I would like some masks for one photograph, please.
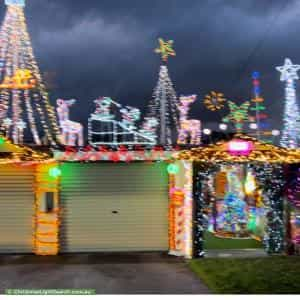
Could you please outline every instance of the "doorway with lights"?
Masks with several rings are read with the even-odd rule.
[[[234,254],[236,250],[247,253],[266,253],[280,253],[283,249],[284,232],[283,205],[283,196],[282,165],[271,165],[244,163],[223,163],[212,165],[194,164],[194,195],[195,199],[194,216],[195,220],[194,233],[194,256],[199,257],[213,253],[229,252]]]

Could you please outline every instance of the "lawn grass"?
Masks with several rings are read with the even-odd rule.
[[[190,260],[189,266],[213,292],[221,294],[300,294],[300,257],[295,257],[273,256],[274,257],[256,258],[238,258],[234,259],[224,258],[209,258]]]
[[[263,248],[262,243],[256,240],[252,239],[232,239],[220,238],[216,237],[211,233],[207,231],[205,234],[205,243],[204,245],[205,249],[250,249]]]

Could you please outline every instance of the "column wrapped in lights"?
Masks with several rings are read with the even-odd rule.
[[[283,165],[277,164],[249,164],[249,168],[254,172],[257,179],[256,181],[262,191],[263,198],[265,208],[266,220],[266,224],[264,240],[264,244],[266,252],[270,254],[275,253],[281,253],[284,248],[284,231],[283,208],[283,191],[285,183],[284,175],[283,170]]]
[[[186,258],[192,258],[193,256],[193,163],[188,161],[183,161],[184,169],[184,190],[185,194],[184,203],[184,247],[183,252]]]
[[[193,256],[197,258],[198,257],[204,257],[205,254],[204,235],[208,227],[208,221],[207,210],[209,203],[210,199],[207,199],[207,196],[214,199],[215,195],[214,190],[212,183],[211,177],[214,177],[219,170],[221,166],[216,165],[212,164],[201,163],[197,163],[194,167],[194,186],[195,184],[194,193],[194,243]],[[204,192],[207,191],[208,195]]]
[[[171,252],[175,250],[176,250],[176,246],[175,227],[175,208],[171,198],[172,191],[175,187],[175,175],[171,173],[169,173],[169,193],[170,197],[169,206],[169,251]]]
[[[297,174],[296,172],[296,177],[295,181],[291,184],[287,190],[287,196],[290,203],[295,207],[299,209],[300,209],[300,170],[299,168]]]
[[[24,14],[25,0],[5,0],[7,8],[3,24],[0,30],[0,38],[1,42],[0,47],[0,125],[2,130],[5,127],[6,135],[12,139],[16,143],[22,143],[23,137],[23,130],[18,129],[20,122],[25,122],[32,136],[32,141],[36,144],[41,144],[43,138],[50,143],[54,144],[59,136],[59,129],[57,125],[55,113],[53,108],[49,102],[49,97],[42,79],[40,71],[34,56]],[[4,120],[11,119],[11,125],[9,128],[5,126]]]

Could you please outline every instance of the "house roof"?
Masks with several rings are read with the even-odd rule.
[[[213,163],[225,162],[232,163],[256,162],[267,163],[280,163],[285,164],[300,163],[300,150],[288,149],[261,142],[254,138],[241,134],[236,134],[231,141],[221,141],[205,147],[193,148],[190,150],[185,150],[175,155],[175,159]],[[236,153],[234,154],[229,152],[229,142],[237,140],[250,142],[252,149],[246,154]]]
[[[0,136],[0,164],[18,163],[29,162],[41,162],[53,160],[50,155],[50,154],[40,151],[34,150],[28,146],[20,145],[13,144],[11,141],[6,138],[2,136]]]

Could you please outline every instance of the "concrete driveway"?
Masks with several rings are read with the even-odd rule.
[[[0,255],[0,292],[2,295],[5,289],[70,289],[74,288],[91,289],[96,289],[97,294],[198,294],[210,293],[209,291],[188,268],[186,263],[183,259],[166,256],[166,254],[149,253],[139,254],[88,254],[62,255],[54,257],[40,257],[32,255],[12,256]]]

